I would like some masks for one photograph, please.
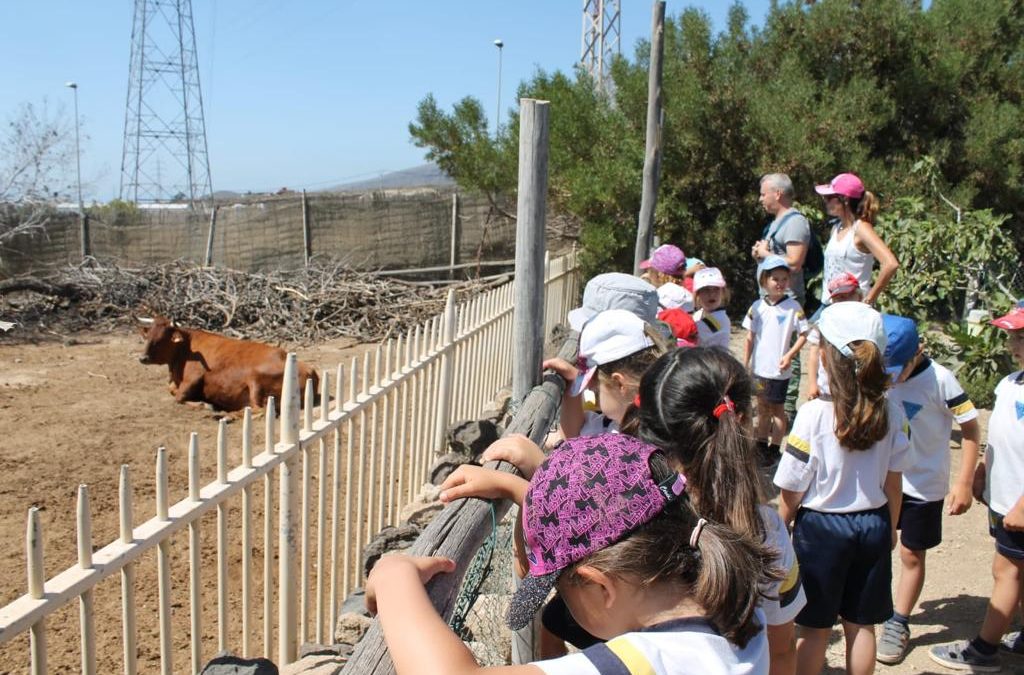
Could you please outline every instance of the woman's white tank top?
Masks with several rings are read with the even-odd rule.
[[[853,224],[849,233],[841,240],[837,239],[838,225],[833,226],[829,240],[824,251],[823,278],[821,300],[824,305],[829,303],[828,285],[832,278],[844,272],[849,272],[856,278],[864,295],[870,291],[872,274],[875,258],[872,253],[866,253],[857,248],[855,244],[855,235],[860,221],[856,220]]]

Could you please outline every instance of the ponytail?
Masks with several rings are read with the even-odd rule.
[[[762,485],[757,473],[753,440],[746,423],[751,417],[752,383],[743,366],[725,351],[716,348],[696,347],[689,349],[672,351],[660,358],[643,376],[640,386],[640,407],[629,426],[642,439],[660,448],[686,474],[689,494],[698,513],[712,522],[728,525],[741,534],[761,542],[765,536],[765,528],[758,509],[763,500]],[[714,410],[725,400],[732,402],[729,408],[716,415]]]
[[[877,215],[880,209],[880,204],[878,198],[871,192],[866,190],[860,199],[850,199],[849,204],[850,210],[859,219],[873,225],[876,221]]]
[[[835,416],[835,434],[841,446],[850,450],[866,450],[885,437],[889,428],[888,406],[886,395],[889,377],[885,370],[881,352],[874,343],[866,340],[852,343],[852,357],[846,357],[831,343],[823,341],[825,352],[825,368],[828,375]]]

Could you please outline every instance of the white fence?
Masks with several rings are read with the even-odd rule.
[[[26,543],[29,592],[0,610],[0,645],[28,632],[31,673],[47,673],[46,618],[78,598],[82,673],[97,673],[95,589],[105,579],[119,573],[123,672],[130,675],[140,671],[138,655],[143,640],[158,640],[159,672],[196,672],[217,652],[228,649],[242,656],[265,655],[279,664],[294,661],[301,642],[332,643],[339,601],[361,582],[361,558],[367,542],[385,526],[398,524],[400,510],[419,492],[451,421],[476,417],[511,378],[513,283],[508,283],[457,306],[451,293],[444,314],[352,361],[348,371],[338,365],[332,405],[328,403],[332,377],[322,373],[320,412],[313,411],[312,382],[308,383],[301,421],[294,354],[288,355],[279,426],[270,404],[266,414],[266,442],[263,452],[254,456],[252,416],[246,409],[241,431],[241,466],[227,468],[228,429],[222,420],[217,442],[217,480],[205,486],[199,486],[199,446],[194,433],[188,449],[188,498],[169,505],[166,449],[157,450],[155,478],[156,516],[136,527],[132,513],[132,482],[127,464],[120,471],[120,538],[93,552],[88,487],[78,489],[78,564],[45,581],[40,520],[36,508],[29,510]],[[172,537],[188,529],[189,667],[173,664],[172,625]],[[545,278],[545,334],[563,319],[578,295],[574,254],[548,262]],[[157,635],[141,634],[137,626],[136,573],[145,553],[155,550],[157,576]],[[204,597],[200,580],[211,571],[204,568],[200,520],[216,510],[215,550],[216,598]],[[228,596],[229,580],[241,580],[241,599],[233,616]],[[203,620],[216,620],[216,645],[203,644]],[[240,564],[229,565],[229,541],[241,547]],[[229,520],[229,506],[240,509],[240,533]],[[262,562],[252,559],[255,544],[262,544]],[[256,536],[253,521],[262,518],[262,535]],[[58,635],[63,643],[73,642],[74,635]],[[262,585],[253,581],[260,564]]]

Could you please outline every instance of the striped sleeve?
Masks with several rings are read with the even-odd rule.
[[[593,645],[582,652],[586,656],[601,675],[656,675],[656,671],[643,652],[625,637],[621,636],[606,643]]]
[[[940,386],[945,403],[950,412],[959,425],[978,417],[978,413],[973,403],[956,378],[951,372],[943,368],[939,378]]]
[[[808,463],[810,455],[810,446],[807,441],[799,437],[795,433],[791,433],[786,437],[784,452],[803,463]]]

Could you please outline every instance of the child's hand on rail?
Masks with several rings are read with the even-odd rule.
[[[365,594],[365,602],[367,610],[373,614],[377,614],[377,590],[380,586],[385,585],[403,575],[410,575],[414,573],[418,576],[420,583],[424,585],[439,573],[449,573],[455,570],[456,565],[453,560],[442,557],[416,557],[399,554],[382,556],[372,568],[366,583]]]
[[[485,462],[496,461],[505,461],[515,466],[528,481],[547,457],[542,449],[523,434],[513,434],[504,437],[493,443],[482,453],[481,460]]]
[[[440,502],[447,503],[462,498],[475,497],[485,499],[511,499],[520,505],[526,493],[527,481],[517,475],[467,464],[457,468],[441,485]]]

